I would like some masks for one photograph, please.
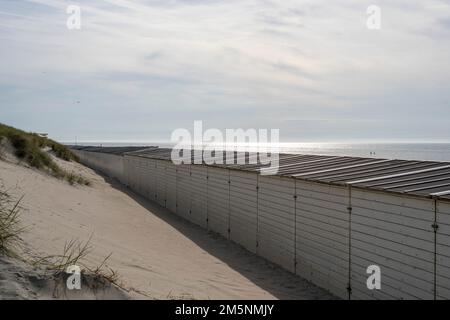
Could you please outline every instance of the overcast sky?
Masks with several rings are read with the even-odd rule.
[[[0,121],[31,131],[47,132],[59,141],[126,141],[167,141],[175,128],[191,128],[194,120],[203,120],[206,128],[279,128],[282,141],[450,141],[450,0],[363,1],[359,0],[277,0],[89,0],[75,1],[53,0],[0,0]],[[68,30],[66,8],[70,3],[81,6],[81,30]],[[369,30],[366,25],[368,6],[373,4],[381,7],[381,30]]]

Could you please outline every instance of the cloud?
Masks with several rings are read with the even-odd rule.
[[[360,133],[354,135],[388,138],[407,138],[412,130],[431,130],[438,139],[442,132],[433,129],[442,123],[442,111],[448,105],[450,94],[446,86],[450,79],[450,66],[448,60],[450,45],[444,36],[448,35],[450,6],[444,1],[433,0],[425,2],[417,0],[398,3],[385,0],[379,2],[382,12],[382,30],[376,31],[366,29],[366,8],[373,3],[357,1],[294,0],[278,1],[250,0],[174,0],[170,1],[154,0],[78,0],[82,10],[82,29],[71,31],[66,28],[66,7],[73,1],[41,0],[0,2],[0,39],[2,46],[0,53],[0,84],[2,93],[0,115],[3,121],[22,126],[37,126],[33,113],[48,118],[47,124],[71,119],[65,126],[55,127],[53,134],[63,140],[75,132],[88,130],[97,140],[114,136],[110,128],[131,139],[145,132],[168,138],[175,127],[190,125],[193,120],[201,119],[212,125],[222,125],[228,127],[287,126],[278,119],[335,119],[320,122],[321,130],[311,130],[310,136],[305,131],[299,139],[330,139],[330,135],[319,132],[343,132],[340,138],[352,137],[352,127]],[[389,126],[383,133],[355,124],[371,118],[375,115],[380,122],[397,119],[401,131]],[[410,130],[399,124],[408,121],[418,127]],[[296,138],[295,129],[286,129],[291,140]],[[82,99],[83,103],[74,110],[73,99]],[[428,121],[420,123],[415,120],[425,117]]]

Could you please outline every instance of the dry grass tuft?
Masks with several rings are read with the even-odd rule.
[[[36,254],[32,253],[25,254],[24,247],[22,242],[21,235],[26,229],[21,226],[20,219],[20,204],[23,198],[22,196],[17,202],[11,198],[7,191],[2,190],[2,185],[0,183],[0,255],[4,255],[18,259],[42,271],[44,275],[54,280],[55,285],[54,292],[54,296],[58,297],[59,288],[63,293],[65,290],[65,282],[63,281],[68,275],[66,272],[68,267],[76,265],[80,268],[83,275],[83,279],[88,279],[88,287],[93,290],[100,289],[113,285],[121,289],[126,292],[130,292],[119,281],[119,277],[116,271],[109,267],[107,263],[112,254],[108,254],[98,266],[92,268],[85,262],[87,257],[92,251],[91,241],[92,235],[86,243],[74,239],[66,242],[61,254],[45,256],[36,258]]]
[[[58,255],[49,255],[32,261],[32,265],[39,268],[44,269],[45,272],[53,274],[54,277],[57,278],[64,274],[69,267],[75,265],[81,268],[83,274],[101,282],[106,282],[111,283],[123,289],[123,288],[119,282],[119,277],[116,271],[109,267],[107,263],[112,254],[110,254],[103,260],[101,264],[94,268],[88,266],[85,262],[86,258],[92,251],[91,241],[92,235],[87,242],[83,243],[75,239],[66,242],[62,253]]]
[[[20,225],[19,216],[19,206],[21,201],[23,197],[16,201],[12,199],[6,191],[0,190],[0,254],[11,256],[15,255],[15,249],[20,246],[21,240],[20,236],[25,229]]]

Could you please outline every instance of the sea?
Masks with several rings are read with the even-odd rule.
[[[279,143],[277,150],[281,153],[286,153],[319,155],[346,156],[364,157],[388,159],[417,160],[440,161],[445,161],[450,162],[450,143]],[[148,146],[173,147],[173,143],[161,142],[84,142],[82,143],[78,142],[77,145],[96,146]],[[237,150],[244,150],[246,147],[240,146],[235,146]],[[247,148],[251,151],[256,150],[254,145]],[[70,145],[76,143],[66,143]]]

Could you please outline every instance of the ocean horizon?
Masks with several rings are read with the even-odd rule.
[[[441,142],[429,143],[402,143],[397,143],[282,143],[278,144],[278,149],[280,153],[306,154],[338,156],[368,157],[391,159],[413,160],[434,161],[450,161],[450,143]],[[156,146],[164,148],[174,147],[174,143],[164,142],[110,142],[66,142],[65,144],[71,145],[90,146],[116,147],[133,146]],[[240,144],[236,149],[241,151],[246,148]],[[248,149],[252,150],[256,145],[251,145]],[[233,146],[228,147],[233,148]]]

